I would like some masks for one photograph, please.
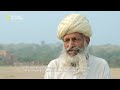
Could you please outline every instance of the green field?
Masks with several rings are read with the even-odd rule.
[[[11,66],[1,66],[0,69],[0,79],[43,79],[44,73],[46,67],[44,66],[13,66],[15,67]],[[120,68],[111,68],[112,76],[113,79],[120,79]]]

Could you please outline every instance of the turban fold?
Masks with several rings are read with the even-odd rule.
[[[63,39],[64,35],[76,32],[81,33],[86,36],[91,37],[92,36],[92,32],[91,27],[88,20],[86,19],[87,18],[78,14],[71,14],[67,16],[60,22],[60,24],[58,26],[58,34],[57,35],[59,39]]]

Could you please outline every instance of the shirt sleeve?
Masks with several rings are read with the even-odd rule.
[[[44,79],[54,79],[54,70],[55,68],[54,61],[51,61],[48,65],[45,71]]]
[[[103,75],[102,78],[105,79],[111,79],[111,72],[108,64],[107,61],[104,65]]]

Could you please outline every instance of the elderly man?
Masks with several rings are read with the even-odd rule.
[[[63,41],[64,45],[63,50],[60,56],[56,59],[51,61],[48,65],[46,69],[44,79],[110,79],[111,77],[110,69],[109,68],[108,63],[104,59],[91,55],[86,52],[86,49],[89,44],[90,40],[90,38],[92,35],[91,27],[87,18],[78,14],[71,14],[67,16],[66,16],[61,22],[58,27],[58,38]]]

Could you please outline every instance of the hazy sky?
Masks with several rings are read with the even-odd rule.
[[[61,20],[67,15],[73,13],[78,13],[87,17],[91,25],[93,33],[93,37],[92,35],[90,44],[92,45],[111,44],[115,44],[120,45],[120,11],[0,11],[0,43],[22,43],[20,42],[29,43],[41,43],[39,42],[44,41],[47,43],[55,43],[60,41],[57,37],[57,27]]]

